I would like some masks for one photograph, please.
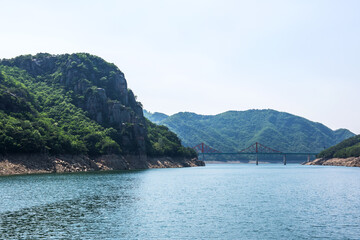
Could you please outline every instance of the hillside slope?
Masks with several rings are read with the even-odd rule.
[[[341,142],[337,144],[336,145],[324,150],[317,155],[319,156],[317,157],[326,159],[333,158],[343,158],[356,157],[360,157],[360,135],[356,135]]]
[[[182,157],[189,158],[196,157],[196,153],[192,149],[184,148],[177,136],[166,128],[148,122],[144,117],[141,103],[137,102],[134,93],[127,87],[127,83],[123,73],[114,65],[105,61],[99,57],[84,53],[59,55],[43,54],[19,56],[13,59],[4,59],[0,61],[0,154],[48,154],[52,155],[61,154],[81,154],[94,157],[108,154],[149,156],[150,157]]]
[[[317,155],[318,158],[313,161],[306,163],[306,165],[320,165],[341,166],[356,167],[360,167],[360,134],[355,136],[347,139],[341,142],[336,145],[324,150]]]
[[[215,115],[200,115],[193,113],[185,112],[181,112],[154,122],[167,126],[179,136],[185,146],[194,146],[202,142],[224,152],[232,152],[241,150],[256,142],[259,142],[274,149],[285,152],[319,152],[325,148],[336,144],[347,138],[354,136],[349,130],[341,129],[334,131],[320,123],[313,122],[301,117],[286,113],[273,110],[248,110],[246,111],[230,111]],[[151,113],[147,113],[148,118],[153,120]]]

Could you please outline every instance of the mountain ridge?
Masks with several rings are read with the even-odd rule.
[[[265,145],[280,151],[297,152],[319,152],[325,148],[329,147],[345,139],[355,135],[347,129],[341,129],[333,130],[320,123],[311,121],[305,118],[291,114],[286,112],[282,112],[271,109],[252,109],[244,111],[235,111],[233,110],[213,115],[204,115],[188,112],[179,112],[161,120],[153,119],[150,112],[144,111],[144,116],[157,123],[166,125],[172,130],[177,133],[185,146],[194,146],[201,142],[205,142],[206,144],[224,152],[237,151],[241,150],[256,142],[259,142]]]

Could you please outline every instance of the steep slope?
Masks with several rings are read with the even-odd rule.
[[[32,91],[41,105],[48,107],[44,109],[50,117],[58,120],[68,113],[57,97],[68,98],[63,100],[86,112],[86,115],[104,127],[111,127],[124,133],[118,141],[122,148],[134,152],[145,153],[145,127],[141,104],[137,103],[133,93],[127,87],[127,83],[122,72],[116,66],[106,62],[100,58],[89,54],[56,55],[44,54],[38,54],[34,56],[29,55],[17,57],[9,60],[5,59],[0,62],[2,66],[15,67],[25,70],[25,72],[20,72],[10,68],[3,67],[5,74],[9,75],[18,80],[23,80],[22,83]]]
[[[360,157],[360,135],[356,135],[341,142],[337,144],[336,145],[324,150],[318,154],[318,157],[327,159],[332,158],[343,158],[356,157]]]
[[[356,167],[360,167],[360,135],[356,135],[341,142],[329,148],[324,150],[318,154],[318,158],[313,161],[306,163],[306,165],[322,165],[341,166]]]
[[[258,142],[275,149],[286,152],[318,152],[322,150],[326,147],[333,146],[341,141],[354,135],[349,130],[341,129],[334,131],[330,129],[322,124],[310,121],[304,118],[287,113],[273,110],[249,110],[245,111],[230,111],[215,115],[204,116],[193,113],[183,112],[172,115],[157,122],[167,126],[179,136],[185,146],[194,146],[201,142],[203,142],[219,150],[224,152],[241,150],[256,142]]]
[[[144,117],[141,103],[137,102],[134,93],[129,89],[123,73],[114,65],[109,63],[98,57],[88,54],[80,53],[59,55],[42,54],[21,56],[13,59],[4,59],[0,61],[0,154],[22,153],[27,154],[34,153],[51,154],[82,154],[90,156],[98,156],[106,154],[114,154],[159,157],[164,157],[168,156],[189,158],[196,157],[196,153],[192,150],[182,146],[178,138],[166,128],[146,122]]]

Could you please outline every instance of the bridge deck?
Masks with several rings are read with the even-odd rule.
[[[257,152],[259,153],[249,152],[223,152],[215,152],[211,153],[200,153],[198,154],[211,155],[246,155],[281,155],[316,155],[320,153],[305,153],[299,152],[300,153],[293,152],[289,153],[283,152],[269,153],[265,153]]]

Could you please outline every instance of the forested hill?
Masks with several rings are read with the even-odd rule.
[[[230,111],[215,115],[200,115],[188,112],[182,112],[169,116],[158,113],[154,114],[144,111],[145,117],[157,123],[167,126],[179,136],[185,146],[194,146],[202,142],[224,152],[231,152],[241,150],[256,142],[258,142],[277,150],[287,152],[319,152],[324,149],[334,145],[355,135],[347,129],[332,130],[322,124],[310,121],[304,118],[287,113],[273,110],[248,110],[246,111]]]
[[[60,154],[64,153],[96,155],[113,153],[118,154],[146,154],[150,156],[185,156],[192,157],[197,154],[191,149],[182,147],[179,138],[165,127],[153,124],[144,118],[141,103],[137,102],[134,94],[128,87],[123,73],[113,64],[109,63],[98,57],[85,53],[56,55],[46,54],[28,55],[20,56],[13,59],[4,59],[0,61],[0,154],[15,153],[39,153]]]
[[[322,151],[317,157],[322,158],[328,159],[333,158],[343,158],[356,157],[360,157],[360,135],[356,135],[339,143],[338,144],[327,149]]]

